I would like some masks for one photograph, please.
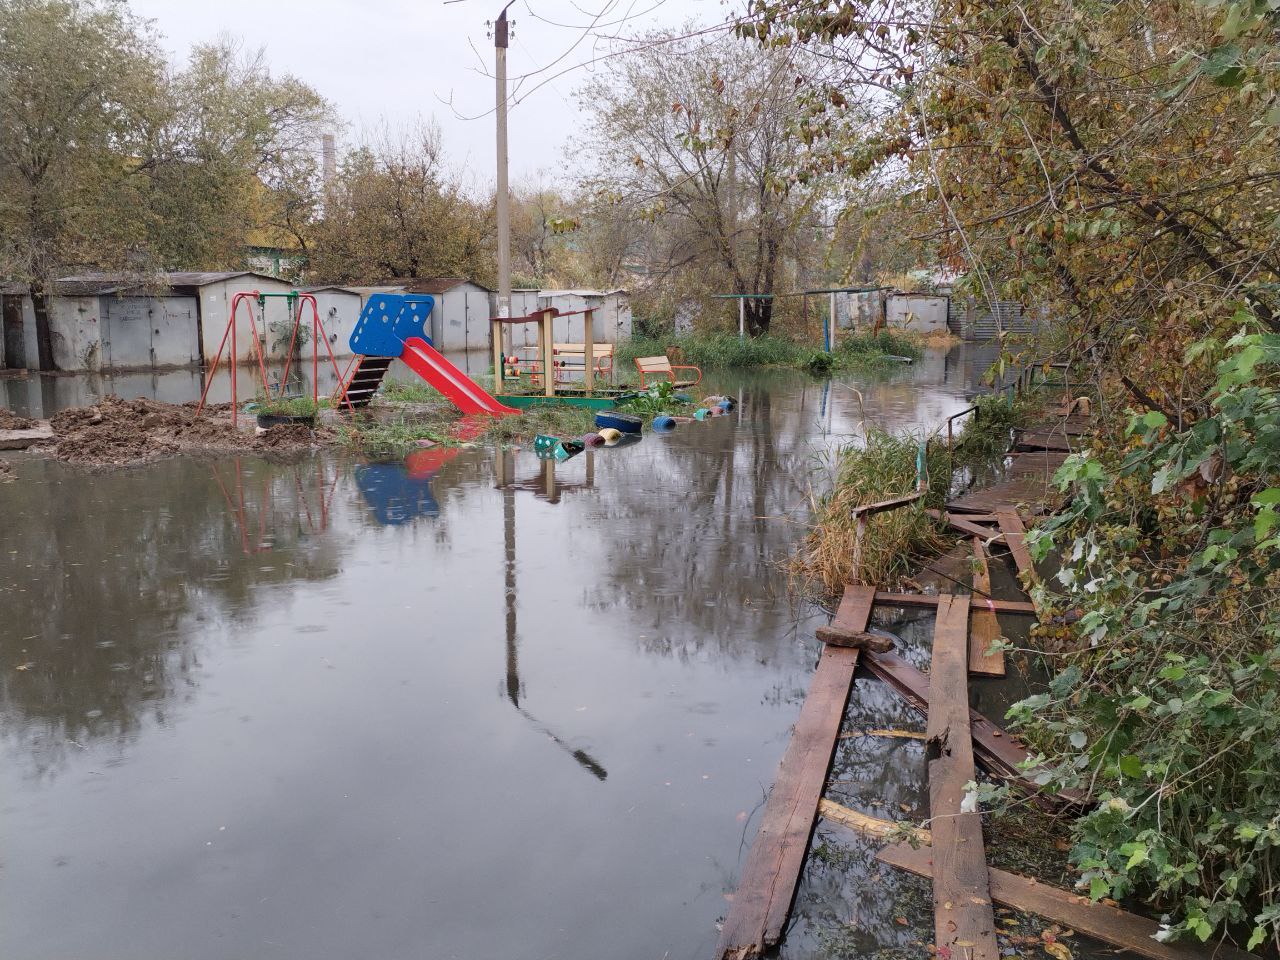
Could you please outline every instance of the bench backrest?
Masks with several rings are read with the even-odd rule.
[[[636,358],[636,363],[640,371],[647,373],[672,373],[671,362],[667,356],[655,356],[653,357],[644,357]]]

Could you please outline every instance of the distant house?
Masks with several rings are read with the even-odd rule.
[[[197,364],[215,357],[227,328],[231,300],[239,292],[285,293],[293,288],[274,277],[248,271],[230,272],[172,272],[148,276],[96,273],[59,278],[54,282],[49,317],[55,366],[60,370],[77,371],[159,368]],[[0,365],[12,369],[38,367],[34,308],[25,286],[11,284],[0,289]],[[268,352],[272,351],[273,332],[290,321],[284,300],[269,300],[264,314],[253,304],[259,338]],[[248,310],[242,305],[237,317],[237,352],[242,362],[255,357]]]

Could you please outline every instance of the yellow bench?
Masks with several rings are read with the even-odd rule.
[[[690,365],[673,365],[668,357],[664,356],[636,358],[635,363],[640,375],[640,388],[645,389],[648,385],[647,380],[669,379],[675,387],[683,388],[693,386],[701,381],[702,375],[700,368]],[[694,379],[677,379],[676,371],[692,371],[695,375]]]
[[[570,372],[580,372],[585,365],[586,343],[553,343],[553,354],[556,365],[555,382],[568,382]],[[594,368],[596,375],[612,377],[613,365],[614,343],[594,343],[593,348]],[[529,369],[532,382],[541,382],[541,365],[537,360],[525,361]]]

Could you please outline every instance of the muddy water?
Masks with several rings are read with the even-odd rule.
[[[817,382],[790,372],[721,380],[711,385],[741,398],[734,416],[548,466],[529,450],[426,453],[405,464],[370,464],[328,454],[298,462],[177,459],[126,471],[87,473],[45,460],[18,461],[18,482],[0,485],[0,955],[34,960],[80,958],[706,957],[815,663],[817,610],[790,603],[778,564],[802,530],[803,500],[826,451],[853,438],[862,414],[889,428],[929,427],[963,406],[977,362],[956,353],[928,358],[890,383]],[[796,956],[821,946],[801,936]]]

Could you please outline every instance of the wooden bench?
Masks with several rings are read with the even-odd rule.
[[[689,365],[673,365],[667,356],[654,356],[636,358],[635,363],[640,375],[640,388],[645,389],[648,385],[647,380],[669,379],[675,387],[683,388],[694,386],[702,380],[702,373],[699,367]],[[692,371],[695,379],[678,379],[675,371]]]
[[[562,343],[553,345],[553,352],[558,360],[563,360],[574,366],[585,366],[586,343]],[[598,375],[611,375],[613,367],[614,343],[593,343],[594,369]]]
[[[568,382],[570,372],[580,376],[585,363],[585,343],[553,343],[553,353],[556,370],[555,376],[556,382]],[[594,370],[596,375],[612,377],[613,365],[614,344],[610,343],[593,343]],[[536,359],[522,361],[528,371],[532,382],[537,383],[541,382],[541,363]]]

